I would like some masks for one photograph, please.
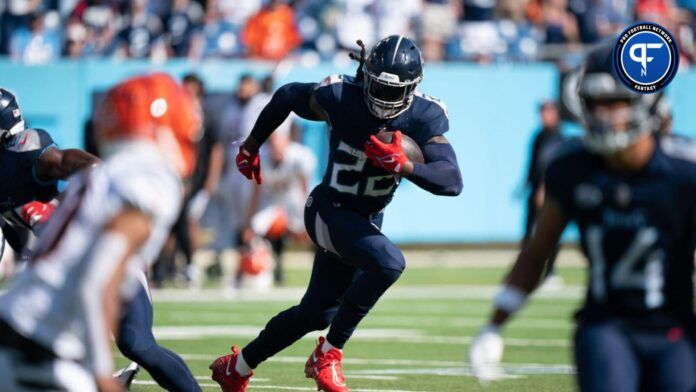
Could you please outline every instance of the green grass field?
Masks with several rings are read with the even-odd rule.
[[[344,350],[344,372],[352,391],[478,391],[568,391],[574,389],[570,339],[573,331],[572,314],[581,297],[584,274],[581,266],[561,266],[560,271],[566,283],[565,288],[557,290],[542,290],[522,313],[505,330],[506,345],[504,357],[505,368],[511,378],[482,387],[470,375],[466,355],[471,338],[486,319],[490,309],[490,300],[506,269],[502,266],[488,267],[484,266],[435,268],[421,267],[407,269],[399,283],[386,295],[364,321]],[[155,333],[160,343],[182,355],[205,391],[219,390],[210,378],[209,363],[220,354],[226,353],[231,344],[242,346],[255,337],[268,319],[279,311],[296,303],[309,276],[309,270],[305,268],[289,269],[289,287],[258,295],[247,294],[230,297],[215,289],[201,291],[165,290],[155,293]],[[304,362],[314,346],[315,333],[299,341],[259,367],[251,384],[250,391],[316,391],[312,380],[304,379]],[[143,370],[132,390],[137,391],[160,390]],[[123,357],[116,357],[120,366],[126,363]]]

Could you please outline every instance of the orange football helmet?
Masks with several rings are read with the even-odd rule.
[[[239,271],[243,274],[254,276],[258,275],[263,272],[267,271],[273,267],[274,263],[272,252],[270,245],[267,241],[259,237],[254,237],[249,244],[242,249],[240,257]]]
[[[156,73],[129,79],[111,88],[95,111],[94,122],[96,137],[100,144],[133,139],[143,139],[156,142],[165,156],[176,165],[182,177],[186,177],[193,171],[196,157],[196,142],[199,138],[201,130],[200,109],[186,90],[171,77],[163,73]]]

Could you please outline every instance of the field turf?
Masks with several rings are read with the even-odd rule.
[[[584,269],[577,263],[564,263],[559,269],[566,283],[562,289],[542,289],[526,309],[505,329],[506,346],[503,363],[510,378],[481,387],[470,373],[465,357],[470,341],[489,314],[491,297],[506,270],[509,254],[502,262],[494,252],[491,263],[481,260],[475,264],[438,266],[428,262],[408,268],[397,285],[391,289],[364,321],[344,350],[344,371],[351,391],[395,392],[400,391],[569,391],[575,389],[571,356],[572,314],[583,293]],[[242,346],[253,338],[272,315],[298,302],[309,275],[308,267],[295,265],[288,271],[288,286],[265,293],[234,293],[211,288],[199,291],[172,289],[155,291],[155,333],[160,343],[182,355],[205,391],[220,390],[210,378],[209,363],[219,355],[227,352],[231,344]],[[304,379],[304,362],[313,348],[318,332],[299,341],[259,367],[251,384],[249,391],[316,391],[312,380]],[[143,370],[131,390],[138,391],[160,390]],[[123,357],[116,356],[119,366],[127,363]]]

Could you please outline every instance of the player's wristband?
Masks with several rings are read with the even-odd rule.
[[[497,308],[504,311],[509,314],[515,313],[523,307],[527,299],[527,293],[517,287],[509,285],[505,285],[499,293],[494,297],[494,303]]]

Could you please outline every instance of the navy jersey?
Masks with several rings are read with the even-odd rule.
[[[564,146],[559,156],[547,169],[546,186],[549,197],[557,201],[570,219],[576,222],[580,233],[582,249],[590,264],[588,289],[586,303],[578,315],[579,321],[611,317],[624,318],[640,324],[657,325],[691,324],[693,310],[694,223],[696,200],[696,142],[670,137],[656,141],[656,148],[646,167],[638,173],[630,175],[617,175],[608,170],[600,157],[587,151],[580,141],[572,141]]]
[[[36,171],[36,165],[39,158],[48,148],[55,147],[55,143],[46,131],[39,129],[27,129],[15,135],[0,148],[0,181],[3,185],[0,189],[0,214],[35,200],[47,202],[54,198],[58,193],[56,181],[43,181],[38,178]]]
[[[382,211],[391,200],[399,181],[394,176],[375,166],[368,160],[363,150],[363,146],[370,136],[383,130],[392,131],[399,130],[421,145],[433,137],[444,134],[449,128],[449,122],[444,104],[438,100],[423,94],[416,92],[409,108],[395,118],[385,120],[377,118],[371,114],[365,102],[362,83],[349,76],[333,75],[324,79],[316,88],[314,92],[317,101],[328,117],[330,133],[328,166],[322,184],[328,191],[330,197],[343,205],[364,214],[373,214]]]

